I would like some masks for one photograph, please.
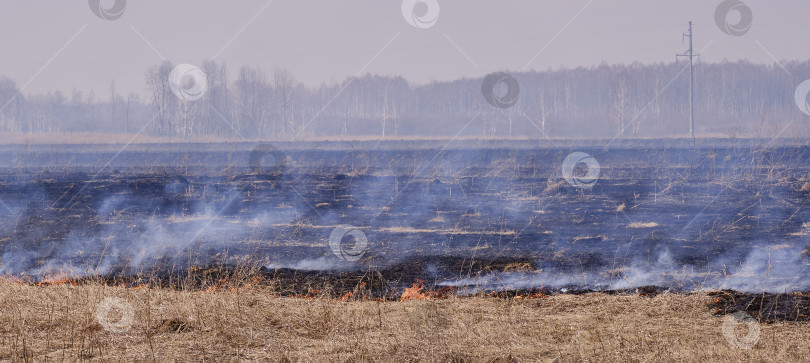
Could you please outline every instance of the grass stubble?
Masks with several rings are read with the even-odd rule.
[[[713,316],[707,305],[711,298],[704,292],[681,294],[664,293],[653,297],[596,293],[580,295],[563,294],[531,299],[511,299],[485,296],[457,297],[405,301],[347,300],[323,297],[281,297],[273,286],[245,284],[239,288],[186,289],[117,287],[102,283],[62,284],[39,286],[0,279],[0,361],[454,361],[506,362],[511,361],[810,361],[810,324],[791,322],[760,323],[760,336],[752,349],[739,349],[728,342],[723,333],[724,318]],[[101,302],[113,307],[104,315],[108,321],[119,322],[131,306],[131,324],[111,327],[97,315]],[[747,334],[746,324],[735,325],[734,333],[741,338]]]

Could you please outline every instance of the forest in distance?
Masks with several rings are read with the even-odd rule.
[[[234,75],[225,63],[205,61],[198,67],[206,76],[206,90],[199,100],[185,101],[171,93],[169,76],[176,64],[167,61],[150,67],[144,74],[144,94],[120,92],[112,80],[108,94],[54,91],[41,95],[22,95],[16,82],[0,76],[0,132],[36,134],[88,132],[127,134],[133,133],[161,137],[207,137],[234,139],[303,140],[310,138],[391,137],[444,137],[615,138],[657,138],[689,136],[689,68],[687,62],[595,66],[566,69],[509,73],[519,84],[517,102],[511,108],[495,108],[482,95],[482,78],[470,78],[416,85],[401,77],[365,75],[314,87],[299,83],[293,74],[279,67],[269,73],[259,67],[242,65]],[[695,102],[696,134],[700,137],[807,137],[807,130],[800,121],[804,116],[793,101],[796,84],[810,77],[810,61],[765,65],[740,61],[695,64]]]

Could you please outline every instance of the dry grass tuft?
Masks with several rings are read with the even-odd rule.
[[[659,226],[659,224],[655,222],[634,222],[627,225],[628,228],[653,228]]]
[[[155,329],[157,332],[170,333],[182,333],[191,331],[193,329],[190,324],[182,319],[176,318],[169,319],[163,319],[156,325]]]

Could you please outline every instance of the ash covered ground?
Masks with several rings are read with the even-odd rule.
[[[0,176],[0,275],[36,281],[54,276],[121,278],[182,275],[195,271],[253,266],[261,273],[303,288],[327,282],[337,290],[351,289],[366,280],[383,295],[423,279],[429,286],[467,293],[518,290],[621,290],[651,286],[676,291],[727,289],[743,292],[781,293],[810,290],[810,198],[810,149],[803,145],[746,140],[654,141],[612,143],[559,142],[441,142],[437,141],[203,144],[4,146]],[[598,162],[598,178],[587,188],[570,183],[563,174],[563,162],[574,152],[586,153]],[[575,165],[573,178],[587,178],[594,165]]]

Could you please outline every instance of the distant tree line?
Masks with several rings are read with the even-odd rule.
[[[142,133],[156,136],[185,137],[207,135],[232,138],[291,140],[318,137],[353,137],[357,136],[390,137],[517,136],[562,138],[663,137],[688,135],[689,99],[689,72],[686,63],[605,65],[582,68],[510,73],[520,84],[519,99],[512,108],[499,109],[487,103],[482,93],[482,79],[466,79],[417,85],[411,84],[401,77],[367,75],[316,87],[304,87],[288,70],[276,69],[269,75],[257,67],[243,66],[233,76],[224,64],[206,60],[199,68],[207,75],[207,91],[199,101],[183,101],[170,90],[169,77],[174,65],[168,61],[151,67],[144,76],[150,97],[118,93],[113,81],[108,95],[100,96],[74,90],[67,95],[59,91],[37,96],[22,96],[13,81],[0,77],[0,131],[31,133],[74,132]],[[794,100],[795,86],[810,77],[810,61],[786,63],[781,65],[758,65],[743,61],[695,65],[695,96],[696,134],[710,136],[750,136],[771,137],[782,131],[782,136],[807,136],[805,124],[810,117],[801,113]]]

